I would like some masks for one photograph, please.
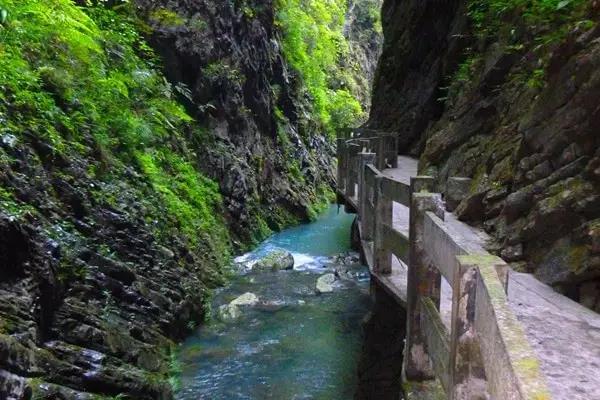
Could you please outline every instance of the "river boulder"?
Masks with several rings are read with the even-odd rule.
[[[254,293],[248,292],[238,297],[229,303],[229,304],[237,306],[253,306],[259,303],[259,299]]]
[[[252,268],[255,271],[264,272],[271,271],[292,270],[294,266],[294,259],[291,253],[287,251],[283,250],[275,250],[264,257],[254,264]]]
[[[256,306],[259,302],[259,298],[253,293],[248,292],[243,294],[227,304],[221,305],[218,309],[218,318],[225,322],[237,319],[243,314],[241,308],[246,307]]]
[[[241,316],[241,311],[239,307],[230,303],[222,305],[218,308],[218,315],[219,319],[225,322],[235,320]]]
[[[336,279],[335,275],[333,273],[330,273],[323,275],[317,279],[316,286],[316,290],[317,294],[329,293],[333,292],[333,285]]]

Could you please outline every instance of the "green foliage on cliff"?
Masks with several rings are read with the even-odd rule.
[[[276,0],[277,24],[283,32],[283,51],[287,60],[300,75],[313,101],[315,111],[325,130],[332,136],[336,129],[355,125],[363,115],[362,107],[348,87],[350,83],[341,63],[348,55],[349,48],[343,33],[347,7],[347,0]]]
[[[449,90],[449,97],[458,92],[461,87],[466,87],[473,83],[475,74],[483,67],[483,55],[477,51],[476,43],[497,42],[506,53],[522,53],[529,52],[527,58],[530,62],[522,63],[518,71],[513,71],[513,78],[533,89],[542,89],[546,82],[546,67],[552,52],[552,47],[566,38],[570,32],[589,29],[596,23],[586,18],[590,2],[583,0],[468,0],[468,13],[473,29],[473,46],[466,48],[464,59],[451,79]]]
[[[503,24],[508,26],[506,17],[519,16],[526,22],[531,25],[555,24],[568,19],[572,10],[585,3],[585,0],[471,0],[469,6],[469,14],[478,30],[489,33],[493,32],[494,28]]]
[[[125,4],[112,10],[102,6],[79,8],[71,0],[3,0],[0,5],[8,16],[0,28],[0,137],[15,137],[18,142],[41,141],[49,145],[54,154],[68,160],[76,158],[94,160],[88,171],[90,178],[102,180],[108,183],[130,180],[132,166],[143,183],[131,183],[149,185],[160,195],[140,200],[150,203],[148,221],[159,221],[162,231],[177,231],[185,237],[192,248],[207,247],[214,251],[219,262],[223,263],[229,254],[229,239],[222,216],[220,195],[216,184],[202,175],[196,168],[196,157],[188,140],[202,140],[191,119],[175,99],[174,90],[154,65],[156,58],[152,50],[139,35],[140,28]],[[159,15],[160,19],[174,19],[167,15]],[[2,196],[8,202],[10,198],[6,193]]]
[[[530,40],[537,45],[542,46],[558,42],[566,36],[569,31],[573,29],[575,25],[590,22],[584,19],[589,2],[585,0],[469,0],[469,15],[475,29],[475,33],[479,38],[498,37],[508,42],[511,50],[518,51],[524,48],[526,42]],[[524,32],[528,32],[530,37],[524,37]]]

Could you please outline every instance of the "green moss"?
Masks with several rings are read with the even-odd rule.
[[[477,170],[473,178],[470,186],[470,190],[469,190],[471,194],[477,193],[477,191],[481,189],[482,186],[486,183],[488,179],[487,170],[485,165],[480,165]]]
[[[23,215],[27,213],[35,213],[35,209],[27,204],[16,200],[11,192],[6,189],[7,188],[0,187],[0,209],[7,214],[12,217],[19,218]]]
[[[308,214],[310,219],[314,220],[330,206],[336,199],[335,193],[332,188],[327,185],[320,185],[317,189],[315,198],[313,203],[309,209]]]
[[[196,15],[191,18],[186,25],[188,27],[193,30],[201,32],[207,29],[208,25],[206,21],[199,15]]]
[[[155,191],[161,195],[169,212],[176,220],[178,227],[187,237],[191,244],[196,245],[203,239],[208,241],[211,250],[223,264],[228,260],[230,255],[227,244],[229,240],[225,222],[222,216],[222,200],[217,184],[201,175],[190,163],[179,155],[166,149],[149,152],[137,152],[136,156],[141,168],[149,179]]]
[[[464,56],[465,61],[459,65],[449,84],[449,97],[462,89],[472,86],[474,73],[482,68],[483,64],[479,62],[483,55],[476,49],[481,48],[480,44],[497,42],[506,53],[522,53],[530,50],[529,59],[536,61],[531,63],[521,63],[510,72],[512,81],[539,90],[546,85],[546,67],[556,44],[564,41],[572,31],[591,29],[597,22],[588,19],[590,2],[583,0],[468,0],[468,15],[471,21],[475,38],[471,47],[466,48]]]
[[[533,70],[528,80],[527,81],[527,85],[531,88],[541,88],[544,86],[545,80],[545,70],[542,68],[538,68],[534,70]]]
[[[159,23],[161,25],[169,27],[175,27],[182,26],[186,24],[187,20],[174,11],[170,9],[164,8],[159,8],[150,12],[150,19],[155,22]]]
[[[285,166],[286,172],[290,179],[290,181],[303,182],[305,181],[305,179],[297,159],[294,156],[294,148],[288,135],[287,127],[290,123],[279,108],[275,108],[275,114],[277,125],[277,144],[283,153],[284,154],[284,158],[287,162]]]
[[[585,245],[575,246],[569,249],[568,256],[568,268],[576,274],[580,272],[586,268],[586,262],[589,258],[590,254],[589,249]]]
[[[512,181],[514,175],[514,171],[513,160],[512,156],[507,156],[496,164],[493,168],[490,174],[490,179],[494,187],[499,187],[503,184]]]
[[[474,73],[481,64],[482,59],[481,56],[477,55],[471,53],[471,49],[467,49],[465,60],[459,64],[456,71],[450,80],[450,86],[448,92],[449,96],[455,96],[462,87],[474,81]],[[444,98],[437,100],[446,100]]]
[[[171,387],[173,392],[177,392],[181,386],[181,381],[182,365],[179,359],[179,353],[174,345],[173,345],[170,352],[169,377],[169,383]]]
[[[538,207],[541,209],[551,210],[559,207],[566,206],[573,202],[576,199],[585,197],[586,192],[593,192],[593,186],[588,182],[586,182],[582,177],[578,176],[577,177],[569,178],[565,180],[557,182],[548,188],[545,194],[546,198],[540,201]]]
[[[556,26],[571,19],[574,15],[580,11],[582,7],[587,5],[585,0],[471,0],[469,3],[469,14],[477,32],[480,36],[495,35],[501,32],[515,28],[507,23],[506,16],[515,16],[532,27],[546,28],[549,32],[543,32],[551,35],[556,33],[556,29],[552,34],[550,26]],[[541,35],[537,37],[537,41],[543,41],[544,37]]]
[[[40,387],[43,383],[43,381],[39,378],[31,378],[27,379],[27,385],[31,388],[32,392],[31,399],[34,400],[41,399],[43,398],[43,394],[41,390],[40,391]]]
[[[210,64],[205,67],[203,71],[207,78],[214,81],[221,80],[225,80],[238,83],[243,84],[245,77],[240,71],[230,64],[232,63],[225,59],[221,59]]]
[[[252,229],[252,245],[256,245],[271,235],[273,231],[263,217],[259,214],[255,219],[254,225]]]
[[[125,4],[111,9],[104,6],[78,7],[70,0],[5,0],[1,5],[9,11],[10,17],[0,30],[0,97],[0,115],[4,120],[0,133],[14,135],[20,145],[27,145],[35,134],[35,140],[49,145],[52,152],[67,159],[79,158],[89,161],[87,171],[91,178],[101,181],[102,185],[89,189],[91,200],[97,204],[122,209],[133,202],[139,205],[149,227],[164,240],[172,240],[173,235],[184,238],[195,253],[215,266],[227,264],[230,254],[229,236],[222,217],[222,203],[217,185],[196,169],[197,156],[191,149],[207,137],[176,100],[177,96],[156,65],[157,57],[138,32],[143,29],[131,5]],[[7,188],[0,188],[0,205],[12,215],[18,216],[34,208],[16,200]],[[177,25],[186,22],[183,18],[167,10],[155,10],[151,17],[164,24]],[[65,277],[77,276],[81,273],[74,264],[67,261],[64,266]],[[9,165],[9,161],[2,158],[1,163]]]
[[[0,335],[8,335],[12,333],[13,333],[14,327],[15,329],[14,321],[8,319],[8,316],[4,315],[0,319]]]
[[[516,372],[521,379],[527,380],[526,385],[529,397],[534,400],[547,400],[551,399],[550,393],[541,382],[541,373],[539,361],[533,357],[524,357],[516,360],[513,364]],[[536,386],[541,386],[538,388],[534,387]]]
[[[290,176],[291,180],[294,180],[298,182],[304,182],[304,177],[301,170],[297,160],[294,159],[289,162],[288,167],[288,172]]]

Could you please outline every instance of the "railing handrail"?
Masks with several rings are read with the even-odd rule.
[[[382,173],[382,136],[341,139],[345,144],[338,154],[345,162],[338,164],[338,178],[344,186],[337,189],[346,195],[358,196],[356,206],[363,238],[374,242],[373,273],[385,275],[391,272],[391,254],[409,264],[408,306],[408,325],[405,374],[422,378],[437,376],[450,399],[464,398],[465,393],[481,385],[475,384],[485,378],[488,395],[500,399],[551,399],[536,356],[528,342],[523,329],[508,305],[507,297],[508,265],[483,249],[479,243],[474,243],[460,233],[452,231],[440,207],[441,195],[433,191],[433,178],[414,177],[409,184]],[[440,313],[440,280],[443,275],[453,290],[451,326],[449,330],[444,326]],[[396,230],[393,224],[393,202],[410,208],[410,234]],[[411,346],[419,346],[425,358],[411,361]],[[472,355],[474,342],[481,356]],[[428,370],[426,365],[433,360],[434,371]],[[396,148],[384,152],[397,154]]]
[[[366,134],[374,135],[371,137],[390,136],[395,136],[398,134],[395,132],[391,132],[382,130],[366,128],[340,128],[337,132],[337,138],[343,139],[347,139],[360,138]]]

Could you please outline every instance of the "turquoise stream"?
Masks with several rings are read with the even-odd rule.
[[[277,248],[289,250],[294,256],[296,264],[294,271],[259,273],[240,273],[228,286],[216,292],[213,302],[213,310],[246,292],[255,293],[261,300],[261,306],[243,309],[241,317],[233,322],[223,323],[216,316],[212,322],[201,328],[182,345],[180,354],[181,372],[181,387],[177,394],[179,400],[204,399],[278,399],[307,399],[340,400],[353,398],[357,379],[356,371],[361,345],[361,321],[369,310],[368,273],[362,265],[344,266],[350,273],[351,279],[338,280],[334,294],[315,295],[315,282],[320,275],[336,267],[329,257],[349,250],[349,236],[352,217],[333,206],[314,223],[294,227],[272,236],[252,252],[240,257],[237,261],[250,262]]]

